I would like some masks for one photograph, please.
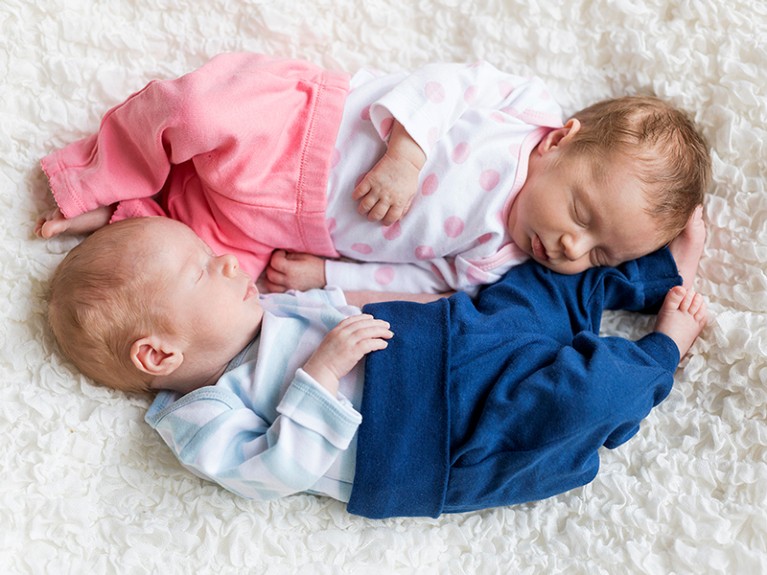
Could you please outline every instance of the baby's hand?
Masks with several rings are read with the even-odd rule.
[[[390,225],[401,219],[409,210],[417,189],[420,170],[413,164],[406,160],[394,158],[387,153],[378,162],[365,176],[355,189],[352,195],[353,200],[359,200],[358,211],[361,215],[366,215],[369,221],[381,221],[385,225]]]
[[[303,291],[314,288],[323,288],[326,284],[324,259],[316,256],[300,253],[292,253],[277,249],[272,255],[271,259],[266,271],[265,287],[271,292],[282,292],[292,289]]]
[[[381,221],[386,225],[390,225],[401,219],[408,211],[417,192],[419,173],[425,162],[426,156],[420,147],[399,122],[394,121],[385,154],[356,187],[352,195],[353,200],[359,201],[358,212],[372,221]]]
[[[112,216],[113,210],[112,206],[104,206],[70,219],[65,218],[58,208],[53,209],[45,213],[38,218],[33,232],[39,237],[45,239],[49,239],[61,234],[67,234],[74,235],[90,233],[108,224]]]
[[[333,395],[337,395],[339,379],[348,373],[364,356],[372,351],[384,349],[388,344],[386,340],[390,339],[393,335],[387,322],[375,319],[370,314],[362,314],[346,318],[337,324],[325,337],[320,345],[304,366],[304,370]]]

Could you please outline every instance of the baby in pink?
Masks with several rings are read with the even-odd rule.
[[[176,79],[151,83],[106,114],[97,133],[44,157],[42,163],[58,207],[38,221],[37,233],[47,238],[62,232],[90,231],[113,220],[160,214],[186,222],[217,253],[235,253],[245,271],[258,278],[269,265],[265,280],[272,290],[336,285],[348,290],[371,289],[407,292],[475,291],[479,286],[497,281],[510,267],[532,257],[556,271],[574,273],[596,265],[615,265],[654,251],[677,235],[702,199],[703,179],[687,185],[687,203],[670,215],[658,215],[645,171],[652,169],[626,150],[638,144],[663,157],[669,143],[609,142],[607,151],[577,144],[602,112],[578,114],[563,124],[561,110],[540,80],[503,73],[488,64],[431,64],[411,74],[382,75],[363,70],[351,78],[301,61],[273,59],[259,54],[221,54],[196,71]],[[622,104],[635,124],[649,106],[679,114],[659,100],[628,98]],[[680,149],[696,148],[686,134]]]

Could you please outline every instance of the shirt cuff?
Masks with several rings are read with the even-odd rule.
[[[298,369],[295,378],[278,405],[277,411],[284,416],[288,417],[297,423],[321,435],[335,447],[342,450],[346,449],[354,436],[362,420],[362,416],[347,402],[333,396],[302,369]]]

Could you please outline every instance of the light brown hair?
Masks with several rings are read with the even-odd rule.
[[[130,360],[130,348],[133,342],[153,328],[168,328],[169,321],[153,303],[153,294],[159,282],[147,280],[134,264],[142,259],[140,242],[135,242],[136,236],[146,225],[148,218],[136,218],[108,225],[95,232],[72,250],[58,266],[50,283],[48,297],[48,322],[61,351],[83,373],[98,383],[111,388],[131,392],[148,392],[151,378],[137,369]]]
[[[710,179],[711,161],[706,141],[687,114],[659,98],[647,96],[628,96],[601,101],[572,115],[581,122],[581,128],[570,144],[572,152],[588,154],[603,165],[608,166],[611,155],[617,153],[637,162],[639,170],[638,176],[645,185],[650,214],[657,218],[661,232],[667,242],[678,235],[684,228],[695,208],[701,204]]]

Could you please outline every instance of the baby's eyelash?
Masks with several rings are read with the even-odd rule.
[[[611,266],[610,258],[604,253],[604,251],[596,247],[592,252],[592,260],[595,266]]]
[[[577,201],[573,201],[573,209],[574,219],[577,224],[583,227],[585,227],[588,225],[586,221],[582,216],[578,209],[578,205]]]

